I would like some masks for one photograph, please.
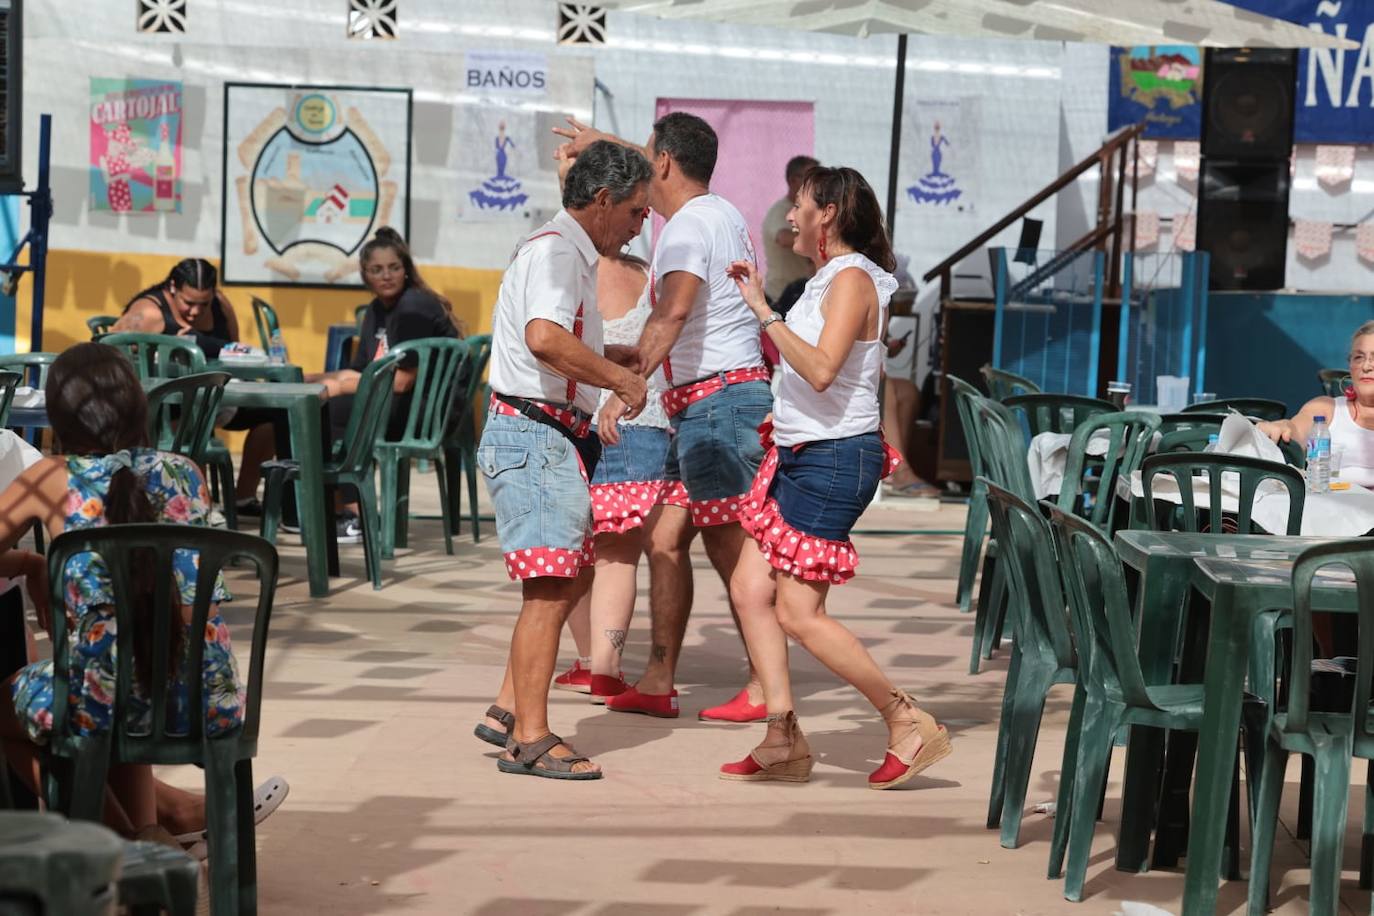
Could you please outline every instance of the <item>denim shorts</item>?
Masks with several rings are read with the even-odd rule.
[[[659,481],[663,479],[665,462],[668,453],[670,436],[668,430],[655,427],[620,424],[619,428],[620,440],[616,445],[603,445],[602,453],[591,482],[594,485],[628,482]]]
[[[675,432],[668,450],[664,480],[682,482],[695,509],[697,505],[740,496],[749,490],[764,456],[758,429],[773,408],[771,388],[766,380],[735,384],[689,405],[671,419]],[[737,517],[721,520],[735,521]]]
[[[841,542],[849,539],[851,529],[873,498],[887,462],[884,446],[878,433],[874,432],[842,439],[811,442],[798,449],[782,447],[778,448],[779,464],[770,492],[787,524],[796,530],[812,536]]]
[[[570,555],[582,552],[592,533],[591,505],[588,485],[582,474],[577,453],[566,437],[556,430],[527,418],[489,413],[477,451],[477,462],[483,474],[493,505],[499,540],[509,563],[511,554],[533,550],[554,551]],[[575,575],[575,570],[553,574]]]

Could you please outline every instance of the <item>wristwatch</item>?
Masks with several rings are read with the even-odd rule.
[[[770,316],[761,322],[761,330],[766,331],[770,325],[776,322],[785,320],[783,316],[775,311],[770,314]]]

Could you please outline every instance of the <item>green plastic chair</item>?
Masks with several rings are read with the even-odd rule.
[[[199,863],[186,853],[155,842],[130,841],[124,844],[122,864],[118,884],[118,902],[134,916],[155,916],[164,912],[174,916],[195,916],[198,895]]]
[[[192,338],[178,336],[132,332],[107,334],[98,342],[119,349],[130,358],[140,379],[157,378],[171,378],[205,371],[206,366],[204,354]]]
[[[1351,377],[1348,368],[1333,368],[1319,370],[1317,376],[1323,392],[1326,396],[1334,398],[1343,398],[1345,389],[1351,382]]]
[[[478,405],[478,392],[483,389],[483,379],[491,353],[491,334],[466,337],[469,348],[469,373],[467,390],[451,416],[451,427],[445,439],[446,457],[447,491],[452,503],[449,515],[453,525],[453,534],[458,534],[462,516],[461,507],[463,476],[466,472],[468,496],[474,544],[480,541],[480,532],[477,495],[478,471],[476,461],[477,436],[476,413],[478,409],[485,409],[485,396]]]
[[[19,372],[24,378],[20,384],[42,390],[46,382],[48,369],[59,354],[44,352],[32,352],[30,353],[0,355],[0,370]]]
[[[277,551],[255,535],[179,524],[125,524],[67,531],[53,540],[48,553],[51,605],[61,609],[66,600],[63,571],[77,554],[99,554],[110,572],[117,625],[117,679],[112,731],[86,736],[74,735],[68,703],[71,639],[64,613],[53,613],[53,728],[48,747],[51,760],[45,784],[49,809],[83,820],[99,821],[110,764],[198,765],[204,770],[213,913],[256,913],[256,865],[252,760],[257,751],[268,630],[278,574]],[[190,715],[187,734],[169,734],[166,715],[170,702],[168,659],[170,626],[183,614],[172,571],[173,553],[181,548],[198,552],[198,572],[188,631],[187,671],[202,671],[205,629],[218,574],[233,562],[241,580],[244,566],[252,566],[258,585],[255,599],[239,588],[242,615],[253,607],[251,639],[247,644],[246,688],[242,726],[228,733],[206,738],[204,713]],[[151,625],[154,635],[150,730],[144,730],[127,715],[134,681],[134,630],[141,625]],[[154,569],[151,622],[141,621],[131,575],[135,564]],[[193,677],[187,681],[190,709],[204,711],[203,681]],[[245,645],[240,643],[238,655],[242,663]]]
[[[0,815],[0,912],[19,914],[37,913],[82,916],[102,916],[114,912],[117,900],[116,882],[119,876],[124,844],[115,833],[96,823],[69,821],[57,814],[28,811],[2,811]]]
[[[982,393],[970,383],[947,373],[945,377],[952,388],[965,439],[974,478],[970,491],[959,573],[956,590],[956,598],[961,612],[970,612],[973,593],[973,586],[988,529],[988,512],[984,480],[986,473],[979,449],[977,431],[977,401],[982,398]],[[989,542],[989,556],[994,549],[993,544]]]
[[[1015,419],[1005,405],[991,398],[980,398],[973,405],[977,419],[973,425],[986,479],[1027,501],[1035,500],[1024,452],[1023,440]],[[969,674],[977,674],[981,659],[990,658],[1000,643],[1000,637],[1010,601],[1005,565],[1002,561],[1002,549],[994,531],[985,559],[978,599],[974,612],[974,627]]]
[[[119,320],[119,316],[113,316],[101,315],[87,319],[86,324],[91,334],[92,341],[95,341],[104,335],[109,333],[113,327]]]
[[[1001,401],[1018,394],[1036,394],[1042,391],[1039,385],[1022,376],[1003,370],[985,364],[980,370],[991,396],[995,399]]]
[[[220,504],[228,527],[232,529],[238,527],[237,504],[235,498],[235,475],[232,456],[227,447],[219,438],[212,435],[207,445],[203,466],[211,492],[211,500]]]
[[[1049,524],[1037,506],[984,479],[993,527],[1009,582],[1013,643],[1001,708],[987,821],[989,829],[1001,826],[1001,845],[1009,849],[1016,848],[1032,770],[1034,753],[1046,699],[1055,684],[1078,684],[1077,660],[1065,610],[1065,602]],[[1079,723],[1071,718],[1068,728],[1073,732]]]
[[[1296,558],[1292,573],[1293,598],[1291,666],[1288,673],[1288,709],[1274,714],[1269,728],[1252,839],[1248,913],[1259,916],[1267,911],[1267,893],[1277,816],[1290,753],[1297,753],[1313,759],[1314,785],[1310,854],[1311,862],[1310,913],[1335,914],[1338,908],[1352,756],[1374,761],[1374,735],[1370,720],[1371,679],[1374,675],[1374,544],[1364,538],[1312,546]],[[1310,682],[1313,657],[1312,588],[1319,570],[1342,566],[1354,574],[1359,606],[1359,647],[1351,711],[1323,712],[1311,709]],[[1366,792],[1366,836],[1370,825],[1368,788]]]
[[[377,460],[381,470],[381,554],[383,558],[394,558],[396,546],[407,547],[408,536],[410,473],[412,460],[428,460],[434,462],[439,490],[446,554],[453,555],[451,508],[447,492],[448,482],[444,442],[455,403],[464,393],[455,391],[455,384],[469,358],[469,342],[454,338],[428,338],[407,341],[395,347],[391,352],[417,355],[416,378],[405,428],[400,439],[379,441],[376,447]]]
[[[188,457],[199,466],[204,466],[225,386],[231,376],[223,372],[204,372],[163,381],[149,391],[147,396],[150,437],[160,450],[174,452]]]
[[[393,351],[369,364],[362,373],[343,436],[331,444],[323,466],[323,480],[330,487],[350,485],[358,490],[366,572],[375,590],[381,588],[381,546],[378,502],[375,478],[376,463],[375,448],[384,434],[393,394],[394,379],[400,357]],[[269,541],[274,541],[280,521],[286,481],[299,477],[299,462],[295,459],[279,459],[263,463],[265,482],[261,535]]]
[[[1072,434],[1079,425],[1091,417],[1101,414],[1117,412],[1115,406],[1105,400],[1077,395],[1036,393],[1009,397],[1000,400],[1021,419],[1031,437],[1048,432],[1066,434]]]
[[[1305,482],[1301,473],[1288,465],[1245,456],[1209,453],[1176,453],[1149,456],[1142,464],[1142,479],[1145,504],[1153,530],[1202,531],[1204,524],[1194,492],[1194,480],[1199,477],[1209,486],[1205,520],[1214,529],[1222,524],[1223,517],[1231,518],[1231,513],[1223,513],[1222,486],[1211,486],[1213,481],[1220,483],[1223,475],[1235,474],[1238,482],[1237,511],[1233,514],[1237,532],[1244,534],[1267,533],[1253,524],[1252,514],[1259,486],[1268,481],[1287,490],[1290,502],[1285,535],[1299,535],[1305,499]],[[1153,501],[1154,481],[1162,475],[1172,478],[1183,503],[1170,512],[1160,513]]]
[[[1150,448],[1160,424],[1160,417],[1140,410],[1091,415],[1074,429],[1069,445],[1063,485],[1056,501],[1060,508],[1085,518],[1106,531],[1114,531],[1118,500],[1116,490],[1118,480],[1124,476],[1128,481],[1133,473],[1140,468]],[[1089,440],[1103,432],[1109,439],[1103,456],[1091,456],[1086,452]]]
[[[1122,727],[1135,725],[1196,733],[1203,725],[1203,684],[1147,686],[1136,651],[1138,641],[1121,562],[1108,535],[1091,523],[1056,507],[1049,507],[1056,549],[1067,595],[1083,690],[1076,694],[1064,751],[1049,866],[1049,877],[1059,877],[1067,859],[1064,896],[1071,901],[1081,901],[1097,816],[1115,736]],[[1123,826],[1129,817],[1128,805],[1154,803],[1154,798],[1132,798],[1128,795],[1123,811]],[[1232,799],[1230,822],[1238,824],[1238,793]],[[1247,744],[1259,740],[1260,732],[1247,729]]]
[[[8,426],[9,415],[16,390],[23,381],[23,377],[19,372],[5,371],[0,371],[0,427]]]
[[[1162,414],[1159,430],[1161,438],[1155,449],[1158,454],[1177,452],[1202,452],[1208,443],[1208,437],[1218,433],[1225,418],[1225,413],[1211,414],[1193,413]]]
[[[252,297],[251,301],[256,325],[261,343],[264,352],[271,353],[271,342],[274,334],[280,336],[281,332],[280,322],[273,306],[258,297]]]
[[[1227,398],[1197,403],[1183,408],[1184,413],[1201,413],[1226,414],[1229,410],[1234,410],[1246,416],[1271,421],[1283,419],[1289,416],[1288,409],[1284,403],[1276,400],[1261,398]]]

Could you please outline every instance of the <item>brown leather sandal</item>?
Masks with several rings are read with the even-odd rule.
[[[479,723],[474,729],[474,735],[486,743],[502,748],[506,748],[509,735],[512,733],[514,725],[514,715],[500,707],[493,704],[486,712],[486,716],[499,722],[506,728],[505,732],[501,732],[483,723]]]
[[[898,688],[893,688],[891,701],[880,710],[883,720],[889,722],[905,711],[910,715],[910,721],[898,722],[906,728],[899,735],[895,745],[899,745],[910,737],[913,731],[920,737],[922,742],[917,751],[906,760],[894,752],[894,745],[890,745],[882,765],[869,776],[870,789],[885,789],[901,785],[951,753],[952,748],[947,731],[928,713],[920,709],[906,693]]]
[[[533,742],[523,743],[511,738],[507,741],[506,747],[511,759],[497,758],[498,769],[505,773],[536,776],[553,779],[582,781],[600,779],[603,775],[599,770],[576,772],[572,769],[576,764],[590,762],[590,758],[575,754],[565,757],[554,757],[548,752],[561,744],[572,750],[559,736],[549,733]]]
[[[767,716],[768,730],[763,742],[741,761],[722,765],[719,774],[721,779],[739,781],[768,781],[807,782],[815,762],[807,741],[798,724],[794,711]]]

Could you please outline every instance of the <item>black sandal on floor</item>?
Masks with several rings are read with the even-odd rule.
[[[500,731],[480,722],[474,729],[474,735],[486,743],[505,749],[514,724],[514,715],[498,706],[492,704],[484,715],[499,722],[505,727],[506,731]]]
[[[523,744],[513,739],[508,742],[507,749],[513,759],[507,760],[503,757],[497,760],[498,769],[506,773],[535,776],[553,779],[582,781],[600,779],[603,774],[599,771],[574,772],[573,767],[580,763],[590,762],[589,758],[575,754],[565,757],[554,757],[549,753],[553,748],[565,743],[559,736],[551,733],[533,742]]]

